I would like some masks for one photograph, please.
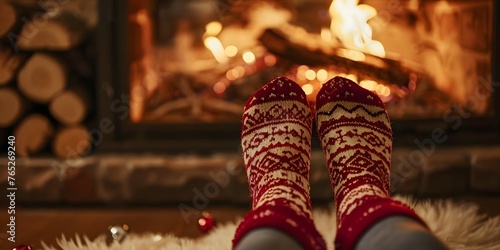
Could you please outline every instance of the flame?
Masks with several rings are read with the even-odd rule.
[[[218,38],[211,36],[210,36],[206,38],[205,37],[204,44],[212,53],[214,57],[218,62],[223,64],[228,62],[228,58],[225,53],[225,50],[222,44]]]
[[[332,40],[332,36],[331,31],[327,28],[322,28],[321,31],[320,35],[323,41],[327,42],[331,42]]]
[[[381,57],[385,57],[385,50],[382,44],[378,41],[372,39],[372,29],[368,23],[368,20],[376,16],[378,12],[372,7],[365,4],[358,4],[360,0],[333,0],[329,8],[329,12],[331,19],[331,24],[330,29],[332,34],[340,40],[347,48],[359,50],[368,53]]]

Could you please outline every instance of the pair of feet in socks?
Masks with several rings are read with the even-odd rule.
[[[258,228],[269,227],[283,232],[292,237],[306,249],[326,249],[326,244],[313,223],[309,189],[310,156],[313,116],[304,93],[300,86],[291,80],[284,77],[279,77],[262,87],[247,101],[243,115],[242,136],[241,140],[252,202],[252,210],[242,221],[236,231],[232,246],[236,246],[247,233]],[[395,215],[407,216],[423,223],[419,217],[407,206],[390,198],[390,168],[392,145],[392,132],[389,119],[383,103],[377,95],[342,77],[335,77],[324,84],[318,94],[316,102],[316,128],[326,157],[329,174],[335,198],[338,231],[335,242],[336,249],[353,249],[362,234],[375,223],[387,217]]]

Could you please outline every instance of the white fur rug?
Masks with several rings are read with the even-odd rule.
[[[477,204],[460,204],[450,201],[426,202],[412,203],[409,198],[399,198],[397,198],[411,205],[420,216],[425,220],[436,235],[452,249],[483,250],[500,250],[500,216],[488,219],[485,215],[479,215]],[[211,249],[218,250],[231,249],[231,241],[238,221],[218,226],[210,233],[200,239],[179,238],[172,235],[142,234],[143,235],[129,234],[121,244],[106,245],[106,235],[102,235],[93,240],[89,240],[86,236],[76,236],[70,240],[63,235],[58,241],[58,247],[48,246],[42,242],[44,249],[49,250],[63,249],[68,250],[127,250],[150,249],[158,250]],[[333,249],[333,243],[336,230],[335,210],[314,210],[314,217],[316,225],[328,244],[328,249]]]

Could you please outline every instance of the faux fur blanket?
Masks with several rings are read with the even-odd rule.
[[[399,198],[398,198],[413,207],[417,213],[426,221],[433,232],[452,249],[483,250],[500,250],[500,216],[492,218],[478,214],[478,207],[474,204],[460,204],[450,201],[420,202],[416,204],[412,202],[410,198]],[[176,237],[172,235],[144,234],[129,234],[123,242],[106,245],[106,235],[102,235],[91,241],[85,236],[76,236],[70,239],[63,236],[57,240],[58,246],[48,246],[42,242],[44,249],[49,250],[63,249],[68,250],[124,250],[151,249],[157,250],[212,249],[216,250],[231,249],[231,241],[239,221],[239,219],[234,222],[218,226],[204,237],[196,239]],[[333,208],[328,210],[314,210],[314,219],[317,227],[324,237],[329,249],[333,249],[333,244],[336,231],[336,225],[335,212]]]

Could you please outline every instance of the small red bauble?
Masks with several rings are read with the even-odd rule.
[[[215,225],[215,220],[211,214],[207,212],[203,211],[205,212],[202,212],[202,217],[198,220],[198,224],[200,229],[205,232],[207,232],[213,229]]]
[[[16,247],[12,249],[14,250],[32,250],[32,247],[28,245],[22,245],[18,246],[16,246]]]

